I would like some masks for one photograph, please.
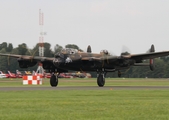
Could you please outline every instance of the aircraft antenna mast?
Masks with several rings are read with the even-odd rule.
[[[44,20],[44,16],[43,11],[42,13],[40,8],[39,10],[39,23],[40,29],[39,44],[39,56],[43,57],[44,55],[44,35],[46,35],[46,34],[43,30]],[[37,63],[39,64],[36,72],[38,74],[44,75],[44,70],[42,66],[42,63],[41,62]]]
[[[39,56],[44,56],[44,45],[43,40],[44,42],[44,37],[45,33],[43,31],[44,19],[44,15],[41,11],[41,9],[39,9],[39,22],[40,30],[39,43]]]

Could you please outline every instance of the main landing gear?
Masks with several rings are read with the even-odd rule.
[[[105,84],[105,80],[106,72],[104,71],[100,71],[99,73],[98,71],[97,78],[97,83],[99,87],[103,87]],[[50,84],[52,87],[56,87],[58,84],[58,75],[60,74],[56,75],[53,73],[52,74],[50,80]],[[121,73],[122,72],[118,71],[118,77],[121,77]]]
[[[50,84],[52,87],[56,87],[58,84],[58,76],[53,73],[52,74],[50,80]]]
[[[103,87],[105,83],[105,75],[106,75],[104,71],[100,72],[97,74],[97,83],[99,87]]]
[[[105,83],[105,79],[106,73],[105,71],[100,71],[99,73],[98,71],[97,78],[97,83],[99,87],[103,87]],[[121,77],[121,73],[122,72],[118,71],[118,77]]]

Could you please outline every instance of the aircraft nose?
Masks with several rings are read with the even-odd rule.
[[[58,53],[55,54],[55,58],[64,58],[64,54],[58,52]]]
[[[55,58],[53,61],[53,62],[55,66],[59,66],[60,63],[58,58]]]
[[[62,63],[64,62],[64,54],[63,54],[59,52],[56,54],[55,55],[55,59],[53,60],[53,64],[57,67]]]
[[[59,58],[55,58],[53,61],[53,63],[57,68],[62,62],[63,64],[64,60]]]

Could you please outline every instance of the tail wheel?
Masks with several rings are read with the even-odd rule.
[[[50,79],[50,84],[52,87],[56,87],[58,84],[58,80],[57,76],[53,74]]]
[[[105,83],[105,79],[103,74],[99,74],[97,78],[97,83],[99,87],[103,87]]]

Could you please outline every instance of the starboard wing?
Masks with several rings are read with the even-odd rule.
[[[4,56],[9,57],[16,58],[24,60],[29,60],[42,61],[46,61],[44,60],[49,61],[53,61],[54,58],[44,57],[36,56],[22,55],[10,54],[6,54],[0,53],[0,56]]]

